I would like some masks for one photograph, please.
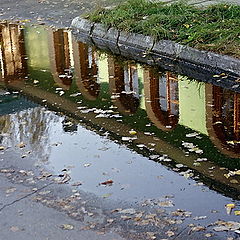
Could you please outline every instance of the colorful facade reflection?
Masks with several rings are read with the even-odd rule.
[[[49,52],[50,58],[51,72],[53,76],[54,80],[57,84],[60,87],[65,90],[69,89],[71,85],[73,80],[72,65],[73,63],[71,58],[70,49],[70,43],[71,41],[69,31],[59,30],[55,31],[51,30],[49,30]]]
[[[27,76],[27,65],[25,49],[24,42],[24,37],[23,30],[19,25],[13,24],[9,24],[5,23],[7,24],[0,24],[0,43],[1,41],[0,50],[0,60],[1,68],[0,79],[9,80],[13,80],[21,79]]]
[[[207,93],[207,127],[210,138],[216,147],[222,152],[233,157],[238,157],[240,153],[240,94],[215,86],[208,85],[206,89]]]
[[[199,83],[169,72],[160,72],[153,68],[145,67],[140,71],[139,65],[133,62],[127,61],[120,63],[113,57],[105,55],[104,61],[95,48],[73,40],[69,31],[63,30],[57,30],[41,29],[41,37],[44,30],[47,37],[38,40],[36,32],[30,31],[25,31],[17,25],[11,24],[2,24],[0,27],[1,53],[0,51],[1,71],[1,79],[5,80],[18,79],[22,79],[28,76],[28,70],[36,68],[38,72],[45,70],[49,72],[57,86],[65,90],[76,87],[75,91],[80,91],[84,99],[92,101],[96,101],[96,109],[98,104],[96,100],[100,99],[100,88],[103,84],[108,93],[103,96],[111,100],[112,104],[116,106],[118,111],[125,115],[139,114],[140,110],[146,114],[152,123],[159,129],[165,132],[173,131],[179,125],[186,129],[190,129],[204,135],[208,136],[214,145],[224,154],[233,158],[239,158],[240,148],[240,94],[229,91],[209,84]],[[46,47],[42,50],[36,49],[37,45]],[[31,39],[31,34],[34,35],[34,43]],[[32,49],[30,44],[34,45],[34,54]],[[41,61],[44,52],[45,61]],[[26,49],[29,57],[29,59],[26,58]],[[49,41],[44,45],[43,40]],[[101,79],[103,75],[105,79]]]
[[[75,73],[76,83],[80,91],[86,99],[91,100],[96,100],[98,96],[100,91],[100,87],[98,73],[98,55],[94,48],[86,45],[86,44],[73,41],[73,45],[74,65],[74,69]]]
[[[124,114],[132,114],[136,112],[140,104],[138,73],[137,65],[130,63],[121,64],[117,62],[114,58],[108,56],[109,85],[109,88],[113,104],[118,108],[118,111]]]
[[[146,111],[149,118],[159,129],[166,131],[172,130],[178,124],[179,114],[179,107],[178,84],[178,80],[177,76],[169,72],[163,73],[159,73],[154,69],[148,68],[144,70],[144,85],[145,99]]]

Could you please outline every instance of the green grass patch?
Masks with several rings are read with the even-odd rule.
[[[224,4],[213,5],[203,9],[192,6],[182,2],[176,2],[170,5],[162,2],[152,2],[145,0],[127,0],[126,2],[121,4],[113,9],[98,9],[86,17],[90,20],[95,22],[102,23],[108,27],[114,27],[125,31],[138,33],[152,36],[158,40],[163,39],[168,40],[172,40],[179,43],[184,44],[200,49],[212,51],[237,57],[240,57],[240,6]]]

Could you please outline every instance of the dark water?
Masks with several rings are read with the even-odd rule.
[[[240,167],[240,94],[222,87],[200,82],[185,76],[144,65],[99,51],[92,47],[76,41],[68,30],[58,30],[37,26],[27,26],[23,27],[12,24],[2,24],[1,28],[0,131],[0,145],[12,147],[21,142],[27,144],[27,150],[31,152],[29,156],[35,159],[35,166],[44,166],[49,170],[58,173],[65,169],[70,173],[72,183],[82,181],[81,189],[96,194],[105,198],[130,202],[141,202],[151,199],[171,199],[176,208],[185,209],[192,212],[194,216],[207,215],[206,223],[220,219],[238,221],[239,216],[227,215],[224,205],[232,202],[236,203],[236,210],[240,210],[240,178],[237,171]],[[112,186],[104,186],[98,184],[110,179],[114,181]],[[218,74],[213,73],[213,78],[226,78],[226,73]]]

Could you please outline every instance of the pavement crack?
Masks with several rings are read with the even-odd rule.
[[[31,196],[44,189],[48,187],[53,184],[55,183],[50,183],[45,186],[38,189],[37,190],[30,193],[20,198],[15,200],[8,204],[6,204],[0,208],[0,212],[6,208],[11,206],[20,201],[29,197],[30,196]]]
[[[189,227],[187,226],[185,227],[177,234],[175,236],[172,240],[178,239],[178,237]]]

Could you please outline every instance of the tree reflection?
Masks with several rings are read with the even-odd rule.
[[[12,114],[0,116],[0,131],[2,135],[7,135],[8,137],[3,139],[2,144],[13,147],[20,142],[24,142],[28,147],[30,149],[34,151],[34,157],[39,160],[44,161],[42,162],[47,162],[51,151],[50,141],[49,137],[51,129],[51,125],[55,122],[57,122],[57,116],[49,111],[47,111],[41,107],[36,107],[22,111]]]

